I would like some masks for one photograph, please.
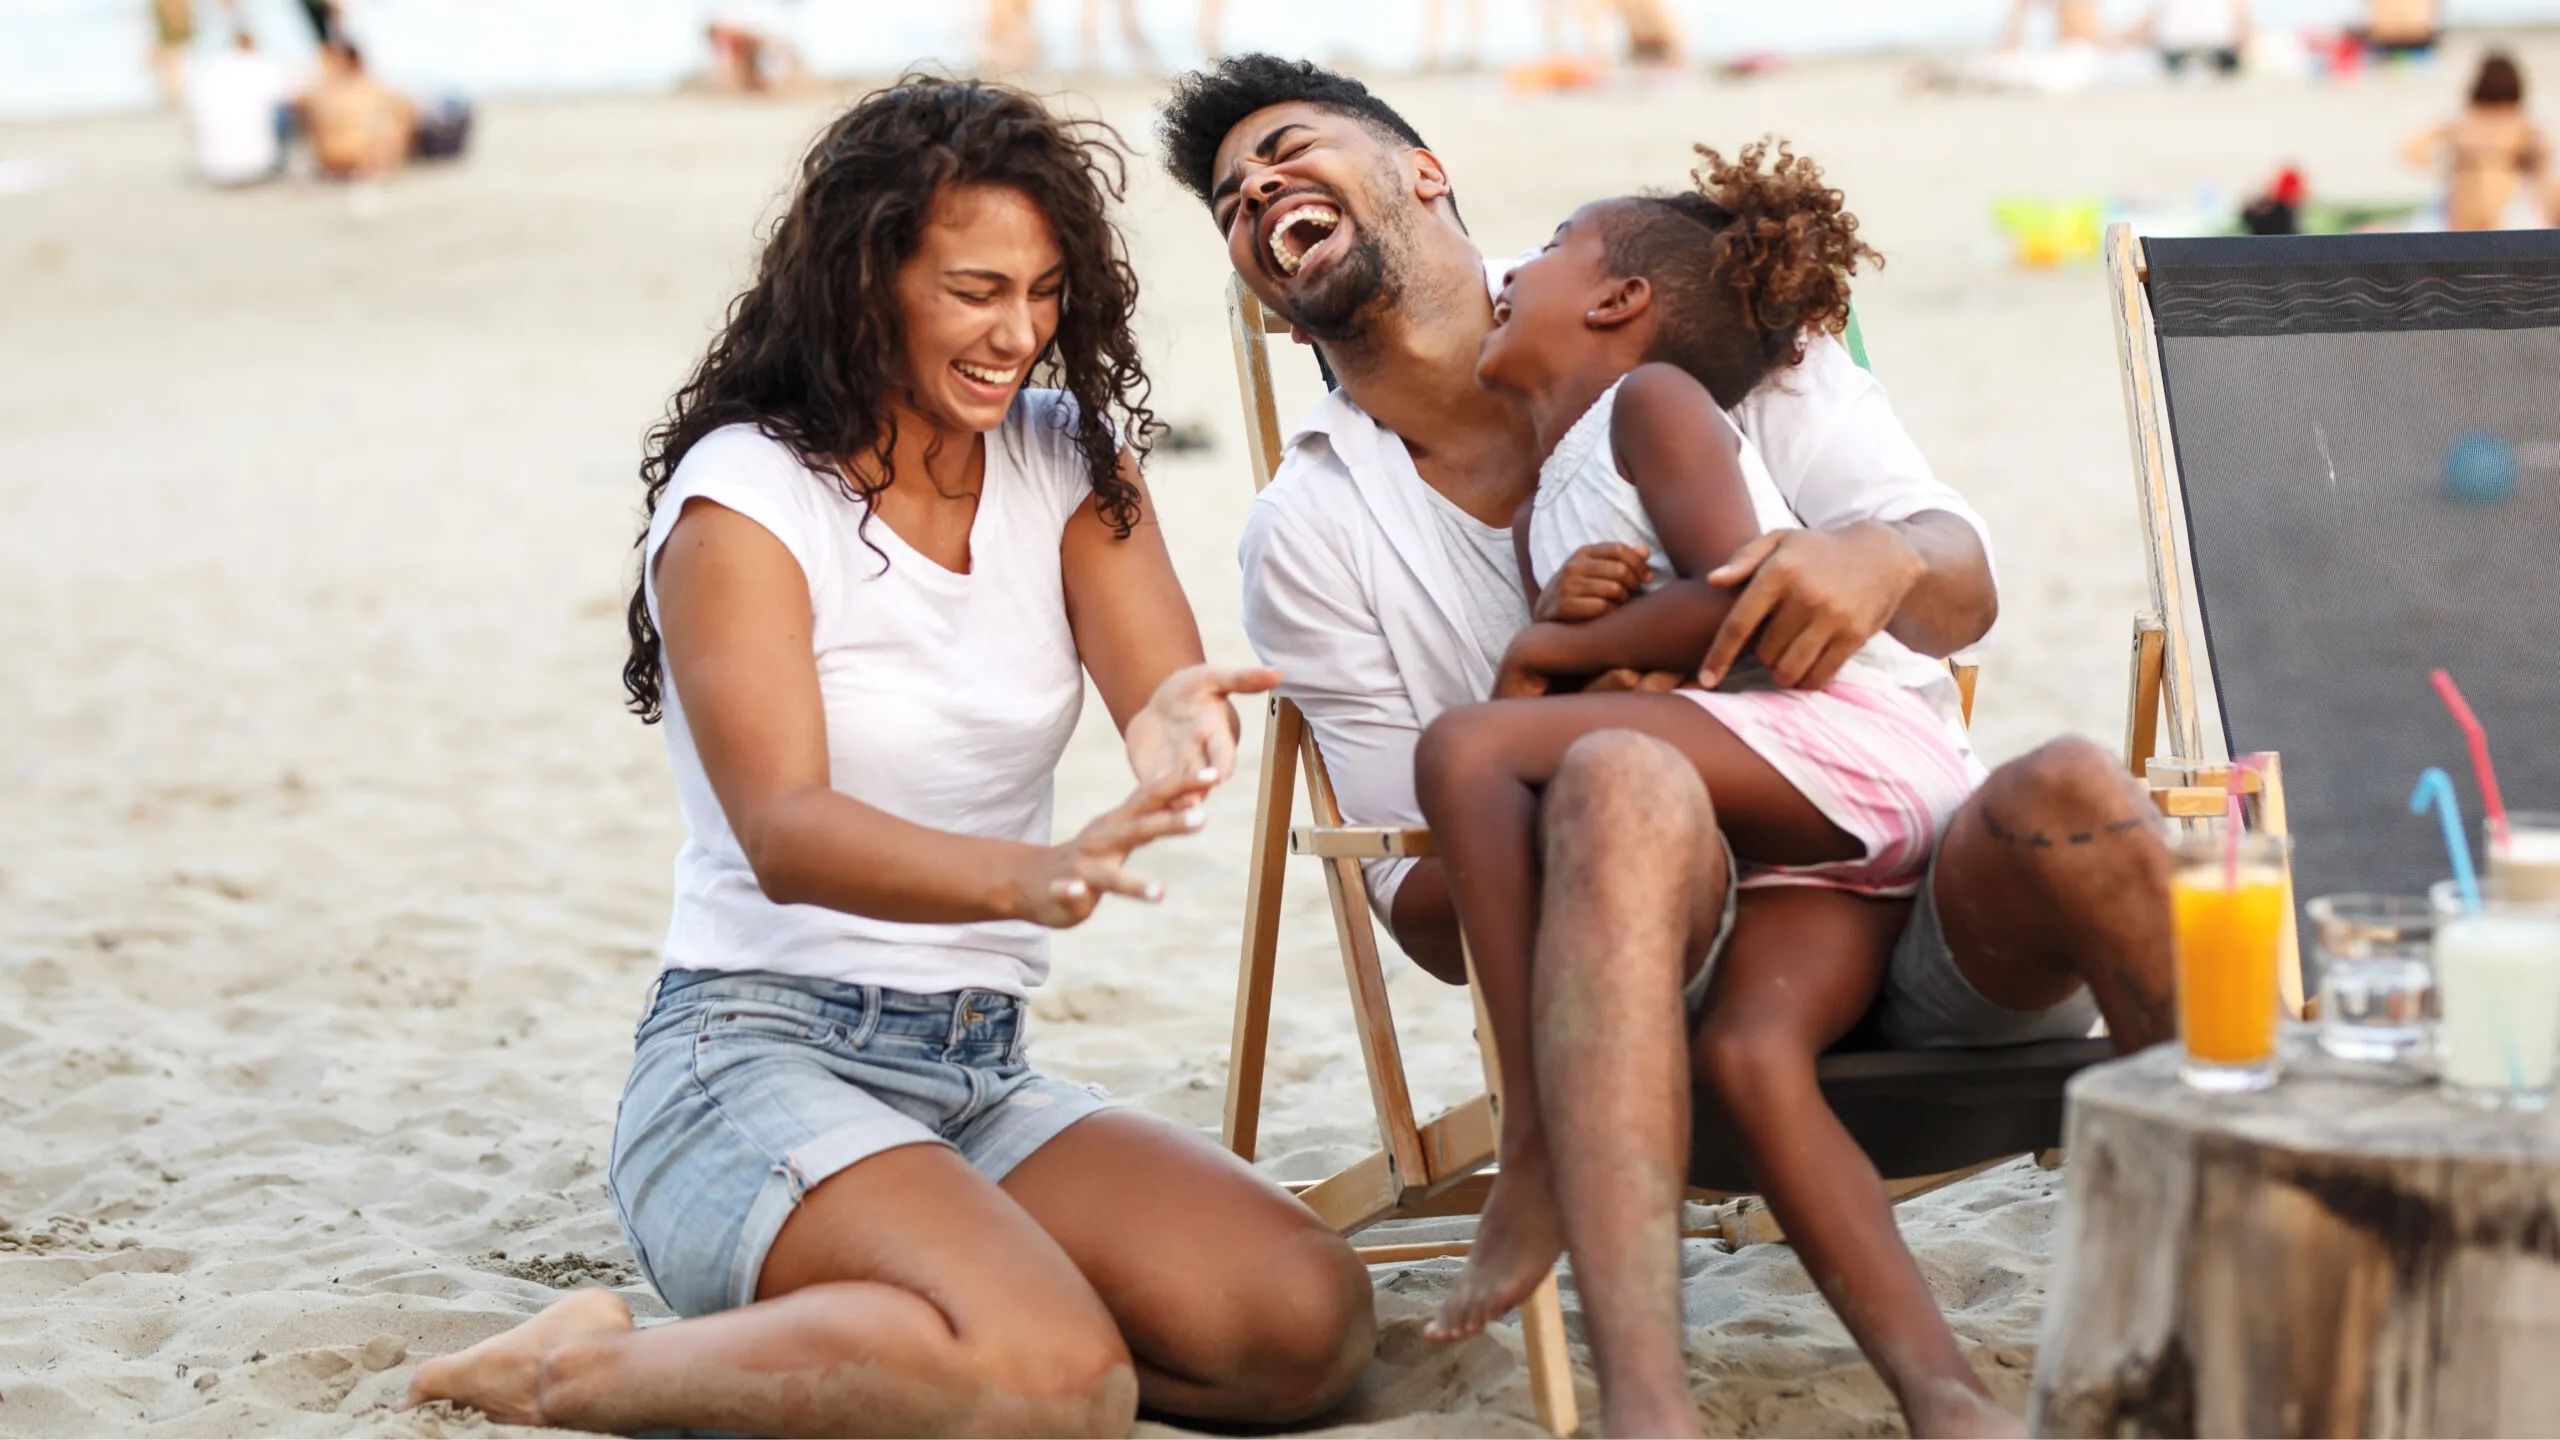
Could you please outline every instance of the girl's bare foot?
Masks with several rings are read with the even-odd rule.
[[[1463,1271],[1437,1316],[1424,1327],[1427,1339],[1443,1342],[1467,1338],[1518,1306],[1553,1269],[1564,1248],[1546,1157],[1533,1151],[1532,1157],[1515,1163],[1508,1153],[1503,1157]]]
[[[480,1410],[499,1423],[538,1426],[551,1423],[544,1414],[541,1392],[546,1362],[565,1343],[633,1331],[634,1327],[627,1304],[611,1291],[586,1288],[557,1301],[529,1321],[458,1353],[425,1362],[414,1376],[405,1408],[443,1399]]]
[[[1978,1437],[2022,1437],[2025,1433],[2022,1422],[1978,1388],[1956,1381],[1936,1381],[1925,1384],[1906,1404],[1906,1418],[1913,1436]]]

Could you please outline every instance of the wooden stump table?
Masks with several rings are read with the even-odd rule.
[[[2288,1027],[2282,1083],[2255,1096],[2202,1094],[2178,1083],[2173,1045],[2083,1071],[2070,1085],[2058,1262],[2035,1373],[2030,1428],[2040,1435],[2560,1435],[2560,1117],[2490,1114],[2439,1095],[2431,1084],[2332,1060],[2315,1050],[2306,1027]]]

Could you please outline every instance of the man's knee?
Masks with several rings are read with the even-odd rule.
[[[2148,822],[2147,801],[2139,783],[2130,776],[2120,758],[2093,741],[2080,737],[2064,737],[2047,743],[1995,770],[1981,789],[1982,802],[1993,810],[1996,822],[2050,826],[2085,821],[2104,826],[2135,818]]]
[[[1712,830],[1715,821],[1706,789],[1686,757],[1668,742],[1632,730],[1603,730],[1581,736],[1568,746],[1546,791],[1541,817],[1544,831],[1561,841],[1570,835],[1579,843],[1606,845],[1622,841],[1651,845]]]
[[[1269,1424],[1291,1423],[1319,1414],[1337,1404],[1359,1378],[1375,1351],[1374,1294],[1367,1271],[1349,1245],[1328,1230],[1313,1228],[1266,1245],[1250,1294],[1237,1295],[1224,1314],[1205,1318],[1192,1334],[1183,1367],[1224,1392],[1226,1418]]]

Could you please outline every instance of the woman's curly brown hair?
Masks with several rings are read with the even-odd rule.
[[[1701,160],[1690,192],[1641,196],[1610,214],[1604,239],[1606,262],[1616,275],[1647,279],[1660,314],[1654,358],[1682,365],[1730,409],[1772,372],[1800,363],[1803,335],[1811,329],[1839,334],[1850,319],[1850,277],[1864,261],[1881,268],[1884,257],[1858,238],[1858,220],[1844,209],[1841,192],[1824,184],[1819,167],[1781,141],[1759,140],[1730,160],[1705,144],[1694,147]]]
[[[1107,208],[1125,196],[1125,164],[1116,133],[1100,122],[1059,119],[1029,94],[996,84],[912,74],[861,99],[822,132],[805,156],[796,194],[770,233],[753,283],[730,304],[725,326],[647,438],[641,470],[650,515],[688,450],[728,424],[754,424],[865,506],[888,485],[897,427],[889,405],[904,386],[905,345],[894,288],[897,271],[916,253],[933,200],[946,186],[999,185],[1019,191],[1046,216],[1063,259],[1065,274],[1057,331],[1024,382],[1071,394],[1074,432],[1102,518],[1124,538],[1140,517],[1141,497],[1118,469],[1122,444],[1142,456],[1157,426],[1131,325],[1139,287]],[[647,609],[644,585],[636,587],[625,613],[631,648],[622,674],[631,709],[647,723],[662,718],[664,693],[659,637]]]

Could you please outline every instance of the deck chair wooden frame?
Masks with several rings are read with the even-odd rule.
[[[2186,534],[2183,483],[2171,434],[2142,240],[2122,222],[2108,227],[2103,246],[2146,554],[2150,604],[2133,618],[2125,757],[2132,774],[2147,781],[2164,813],[2176,820],[2205,820],[2222,814],[2231,761],[2208,691],[2210,668],[2190,545]],[[2267,751],[2253,758],[2256,770],[2241,777],[2259,830],[2288,835],[2281,757]],[[2291,867],[2284,871],[2283,927],[2280,933],[2279,984],[2287,1010],[2298,1018],[2307,1013]],[[2164,710],[2170,751],[2159,754]]]
[[[1250,1162],[1256,1149],[1285,863],[1291,855],[1315,859],[1322,867],[1380,1138],[1379,1149],[1321,1181],[1292,1187],[1309,1207],[1346,1236],[1387,1220],[1478,1214],[1493,1176],[1500,1098],[1496,1057],[1483,1045],[1487,1091],[1427,1121],[1415,1114],[1381,966],[1376,924],[1360,869],[1362,860],[1435,854],[1427,829],[1345,825],[1315,739],[1294,703],[1275,697],[1267,707],[1225,1112],[1224,1143]],[[2014,1047],[2015,1075],[1976,1088],[2040,1085],[2052,1092],[2052,1136],[1950,1169],[1880,1164],[1896,1201],[1928,1193],[2026,1153],[2057,1165],[2058,1115],[2061,1078],[2107,1053],[2103,1040]],[[1281,460],[1283,441],[1266,337],[1289,329],[1231,277],[1228,313],[1256,488],[1267,484]],[[1534,1407],[1541,1425],[1560,1435],[1576,1429],[1579,1417],[1552,1274],[1523,1308],[1523,1332]],[[1895,1105],[1906,1087],[1940,1080],[1879,1056],[1826,1057],[1823,1080],[1834,1105],[1861,1104],[1870,1115]],[[1696,1187],[1691,1199],[1724,1202],[1711,1233],[1732,1245],[1785,1239],[1764,1206],[1741,1189]],[[2155,792],[2164,809],[2223,805],[2218,773],[2197,770],[2182,793]],[[1361,1247],[1369,1263],[1394,1263],[1466,1253],[1466,1242]],[[1975,667],[1959,663],[1952,668],[1969,722],[1975,692]],[[1312,824],[1294,827],[1292,788],[1303,775]],[[1478,1036],[1490,1036],[1477,995]],[[1939,1052],[1958,1059],[1987,1052]],[[1950,1075],[1960,1090],[1968,1076]]]

